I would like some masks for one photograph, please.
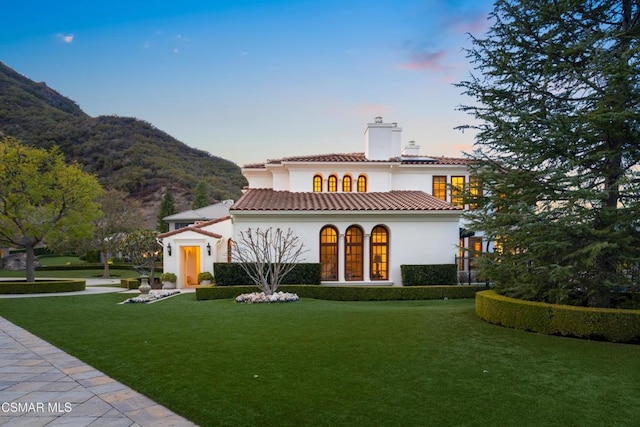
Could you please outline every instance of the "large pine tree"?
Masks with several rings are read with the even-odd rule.
[[[497,252],[483,256],[482,267],[486,278],[493,281],[503,293],[523,298],[561,303],[598,306],[612,306],[619,290],[630,285],[640,262],[640,134],[639,130],[640,112],[640,2],[631,0],[497,0],[491,16],[492,25],[485,38],[474,38],[469,56],[476,70],[469,79],[458,85],[477,102],[461,107],[475,118],[477,134],[473,169],[483,184],[482,205],[467,216],[474,230],[482,231],[497,242]]]

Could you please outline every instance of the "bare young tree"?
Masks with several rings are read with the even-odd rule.
[[[268,296],[275,293],[282,280],[295,266],[301,259],[306,250],[301,240],[290,228],[284,231],[280,228],[273,229],[271,227],[265,230],[258,228],[254,230],[250,228],[239,233],[239,238],[233,242],[233,252],[234,260],[240,263],[243,269],[260,289]]]

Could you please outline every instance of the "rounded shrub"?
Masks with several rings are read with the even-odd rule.
[[[611,309],[570,306],[521,300],[500,295],[491,290],[476,293],[476,302],[475,306],[477,315],[487,322],[512,328],[545,334],[567,336],[586,339],[606,340],[612,342],[640,342],[640,310]]]

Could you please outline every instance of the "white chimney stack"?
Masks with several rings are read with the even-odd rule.
[[[401,134],[402,128],[398,127],[396,122],[390,123],[383,123],[382,116],[376,116],[373,123],[368,123],[365,132],[365,157],[369,160],[379,160],[386,161],[401,155]]]
[[[402,156],[418,156],[420,151],[420,146],[416,145],[415,141],[409,141],[408,145],[403,148],[402,152]]]

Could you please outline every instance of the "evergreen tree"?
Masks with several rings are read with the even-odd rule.
[[[477,119],[477,125],[462,126],[478,130],[472,170],[482,182],[481,206],[467,215],[473,230],[482,231],[497,243],[497,252],[482,256],[482,272],[505,294],[535,300],[606,307],[612,304],[612,289],[629,284],[631,269],[640,263],[640,172],[640,113],[640,3],[630,0],[497,0],[491,15],[492,25],[485,38],[473,38],[473,46],[468,55],[477,72],[458,85],[477,102],[461,108]]]
[[[197,209],[211,205],[211,198],[208,185],[204,180],[199,181],[194,190],[194,199],[192,203],[192,209]]]
[[[169,226],[167,222],[162,219],[166,217],[171,215],[176,214],[175,201],[170,188],[166,188],[162,199],[158,216],[157,221],[157,226],[156,228],[158,232],[163,233],[169,231]]]

